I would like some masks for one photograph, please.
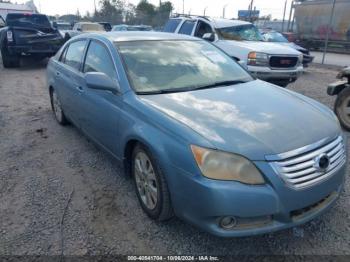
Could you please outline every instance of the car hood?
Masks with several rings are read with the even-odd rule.
[[[266,155],[273,155],[296,149],[319,141],[326,138],[332,139],[340,133],[339,127],[331,111],[313,100],[283,89],[262,81],[257,80],[246,83],[232,86],[187,92],[167,94],[141,96],[142,100],[175,120],[187,126],[205,138],[216,149],[243,155],[252,160],[264,160]]]
[[[307,51],[306,49],[292,42],[288,42],[284,43],[277,43],[284,46],[287,46],[293,48],[297,50]]]
[[[244,41],[224,40],[220,40],[217,42],[219,46],[221,46],[225,47],[225,51],[229,53],[229,48],[233,48],[232,50],[237,47],[248,50],[249,52],[253,51],[257,52],[261,52],[274,55],[294,55],[298,56],[300,53],[293,48],[292,48],[288,46],[280,45],[279,43],[275,43],[259,41]]]

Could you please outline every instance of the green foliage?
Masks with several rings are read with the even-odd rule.
[[[121,24],[128,24],[133,25],[137,24],[150,25],[155,27],[159,27],[164,25],[168,19],[172,10],[173,10],[173,4],[169,1],[160,1],[160,5],[156,6],[146,0],[141,0],[136,6],[132,4],[125,0],[99,0],[99,9],[92,15],[88,11],[85,16],[81,17],[79,9],[75,15],[66,15],[59,18],[61,20],[65,20],[68,22],[74,22],[82,20],[84,21],[107,22],[111,23],[112,25]]]

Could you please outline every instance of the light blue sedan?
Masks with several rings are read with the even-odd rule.
[[[47,71],[48,85],[53,111],[58,122],[63,125],[72,123],[103,149],[123,163],[126,173],[132,175],[140,205],[150,218],[160,221],[168,220],[175,215],[215,235],[229,237],[262,234],[302,224],[318,216],[333,205],[341,192],[344,184],[347,156],[345,146],[346,142],[336,117],[326,106],[306,97],[253,78],[250,74],[226,54],[206,41],[181,35],[149,32],[117,32],[119,33],[85,34],[69,40],[49,63]]]

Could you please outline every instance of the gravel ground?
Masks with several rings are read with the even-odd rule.
[[[139,206],[131,180],[124,175],[121,169],[112,158],[97,148],[73,127],[61,127],[55,121],[50,109],[48,95],[45,85],[45,63],[37,63],[28,60],[21,69],[5,70],[0,66],[0,255],[80,255],[141,254],[145,255],[166,254],[208,254],[215,255],[276,254],[350,254],[350,187],[348,179],[344,192],[334,208],[330,212],[303,226],[296,228],[262,236],[234,239],[221,239],[202,232],[178,219],[174,219],[166,223],[156,223],[147,218]],[[336,69],[312,66],[290,89],[314,98],[332,107],[334,99],[326,95],[326,84],[335,80]]]

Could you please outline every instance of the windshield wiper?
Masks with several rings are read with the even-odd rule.
[[[200,86],[194,86],[182,88],[172,88],[161,90],[147,91],[143,91],[135,92],[139,95],[148,95],[165,94],[182,92],[198,90],[211,88],[223,86],[227,86],[245,83],[249,81],[237,80],[230,80],[228,81],[221,81],[206,85]]]
[[[233,85],[240,84],[248,82],[249,81],[237,80],[231,80],[227,81],[221,81],[206,85],[194,87],[192,90],[198,90],[212,88],[223,86],[228,86]]]

